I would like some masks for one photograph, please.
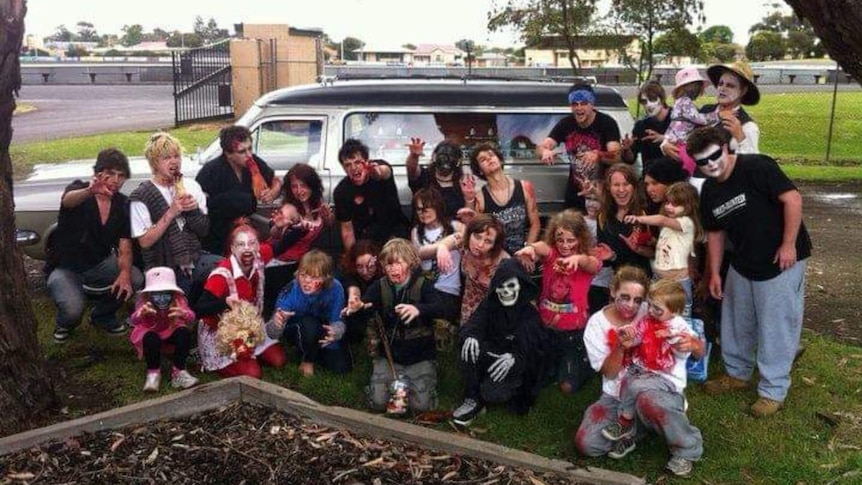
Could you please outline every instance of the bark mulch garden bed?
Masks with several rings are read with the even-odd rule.
[[[551,485],[572,483],[567,479],[551,474],[499,465],[488,461],[439,452],[404,443],[368,438],[342,430],[322,426],[273,409],[246,403],[236,403],[184,419],[166,420],[109,431],[90,433],[11,454],[0,459],[0,484],[148,484],[160,483],[183,484],[369,484],[468,484],[485,485],[500,484]]]

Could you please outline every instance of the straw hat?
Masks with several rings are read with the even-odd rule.
[[[676,97],[678,88],[691,83],[699,82],[703,84],[705,89],[707,81],[701,75],[697,68],[693,66],[687,66],[678,71],[675,76],[675,85],[672,91],[673,95]]]
[[[147,271],[145,275],[146,282],[145,287],[142,291],[144,293],[166,291],[172,291],[179,292],[184,294],[183,290],[176,285],[176,279],[174,271],[168,267],[154,267]]]
[[[743,85],[747,86],[747,91],[741,100],[741,104],[748,105],[754,105],[758,104],[760,97],[759,89],[754,82],[753,72],[750,66],[745,61],[737,61],[731,64],[719,64],[711,66],[707,69],[707,74],[713,85],[717,87],[721,75],[727,72],[732,72],[740,79]]]

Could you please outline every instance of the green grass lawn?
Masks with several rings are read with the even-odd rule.
[[[689,479],[670,478],[662,469],[668,458],[666,445],[653,436],[639,443],[637,450],[621,461],[582,458],[573,450],[573,436],[585,408],[598,397],[600,390],[598,377],[575,396],[565,396],[553,387],[545,388],[530,415],[517,417],[500,408],[493,408],[476,420],[470,430],[474,437],[550,457],[573,461],[579,465],[605,468],[647,477],[649,483],[769,484],[861,483],[862,458],[862,349],[837,343],[830,339],[805,332],[803,338],[808,348],[792,374],[794,382],[785,409],[770,419],[757,420],[748,415],[745,408],[757,397],[753,391],[717,397],[706,396],[696,384],[688,388],[691,421],[703,432],[705,453]],[[147,399],[141,390],[144,378],[144,364],[136,359],[127,338],[110,337],[89,327],[81,327],[69,343],[59,346],[51,341],[53,307],[46,298],[33,300],[39,326],[39,337],[47,357],[68,361],[80,371],[83,392],[95,385],[115,392],[115,407]],[[356,346],[357,366],[352,373],[340,377],[321,371],[311,379],[301,377],[293,362],[281,370],[265,369],[264,380],[299,391],[322,403],[364,409],[364,387],[370,374],[369,359]],[[440,407],[451,410],[460,400],[460,377],[456,369],[454,352],[439,355]],[[721,368],[717,358],[713,358],[710,372],[714,374]],[[439,430],[454,431],[450,424],[438,425]],[[176,392],[163,385],[162,395]],[[95,353],[104,358],[94,360],[87,357]],[[204,382],[214,379],[209,375],[203,375]],[[78,417],[73,407],[69,417]]]
[[[758,105],[745,108],[758,124],[760,129],[760,150],[786,164],[825,165],[829,122],[832,106],[832,92],[796,93],[763,94]],[[862,165],[862,92],[839,92],[836,99],[835,116],[829,165]],[[636,100],[631,98],[627,103],[634,117]],[[698,104],[713,102],[709,96],[698,99]],[[848,175],[837,172],[829,172],[841,179]],[[812,175],[816,178],[823,175],[806,172],[802,176]],[[857,171],[852,178],[858,178]]]

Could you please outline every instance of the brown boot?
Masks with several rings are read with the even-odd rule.
[[[705,392],[710,395],[715,395],[731,391],[743,390],[749,388],[750,382],[732,377],[728,375],[724,375],[719,378],[707,381],[704,385]]]
[[[753,416],[761,418],[770,416],[776,413],[783,405],[783,403],[763,397],[759,397],[751,407],[750,411]]]

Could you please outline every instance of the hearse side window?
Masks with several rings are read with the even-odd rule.
[[[567,114],[560,113],[486,113],[464,112],[414,113],[352,113],[345,118],[344,138],[357,138],[369,147],[370,157],[384,159],[394,165],[403,165],[407,155],[407,146],[412,136],[426,140],[426,154],[430,155],[431,150],[442,140],[450,139],[461,145],[467,159],[472,148],[481,143],[490,142],[500,147],[509,162],[520,164],[532,164],[540,162],[535,154],[535,148],[548,134],[556,123]]]
[[[263,122],[253,133],[256,146],[255,152],[262,158],[274,169],[288,169],[296,163],[308,163],[314,166],[318,166],[322,157],[321,151],[323,146],[321,136],[323,125],[322,120],[305,120],[289,119]]]

